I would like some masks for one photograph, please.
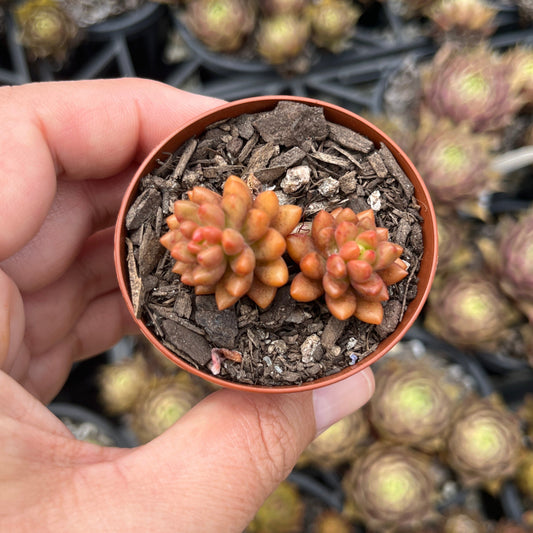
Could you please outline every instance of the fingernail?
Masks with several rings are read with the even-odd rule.
[[[350,377],[331,385],[313,391],[313,402],[317,436],[337,421],[360,408],[369,400],[373,393],[374,389],[374,377],[371,370],[368,368]]]

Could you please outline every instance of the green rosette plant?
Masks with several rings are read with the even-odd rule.
[[[290,294],[295,300],[305,302],[312,301],[325,294],[326,304],[331,314],[340,320],[345,320],[353,316],[362,321],[373,324],[380,324],[383,319],[383,303],[389,299],[388,286],[397,283],[407,275],[407,266],[400,258],[403,251],[402,247],[388,240],[388,229],[376,226],[374,212],[370,209],[357,214],[349,208],[339,208],[330,213],[323,210],[318,212],[313,219],[310,229],[302,227],[297,231],[287,236],[287,250],[292,259],[299,264],[300,271],[294,278],[291,284]]]
[[[277,66],[281,66],[294,60],[302,54],[310,38],[310,26],[307,20],[303,16],[293,13],[289,13],[264,17],[259,22],[256,38],[257,42],[257,51],[260,57],[270,64]]]
[[[347,464],[357,456],[359,449],[370,437],[370,428],[366,415],[362,409],[344,417],[324,431],[310,443],[301,455],[298,461],[298,466],[303,467],[309,465],[330,469],[336,468],[343,464]]]
[[[487,521],[482,519],[478,513],[461,509],[454,510],[446,514],[443,520],[441,529],[442,533],[487,533],[489,532]]]
[[[311,27],[311,39],[316,45],[325,49],[333,53],[340,53],[345,47],[349,38],[354,32],[354,28],[362,12],[348,0],[319,0],[310,4],[307,13]]]
[[[369,403],[369,420],[382,439],[415,447],[428,452],[435,452],[444,448],[447,434],[449,430],[451,416],[455,407],[455,402],[445,388],[442,372],[426,364],[416,361],[402,361],[390,359],[377,368],[375,392]]]
[[[286,249],[286,237],[299,222],[302,211],[300,207],[289,204],[281,206],[274,191],[262,191],[254,199],[250,188],[242,179],[231,175],[225,182],[222,195],[199,185],[188,192],[189,200],[177,200],[174,205],[174,213],[167,218],[168,232],[159,239],[176,261],[173,270],[185,285],[194,286],[196,294],[214,294],[219,310],[227,309],[246,294],[262,308],[267,307],[273,300],[278,288],[286,284],[289,277],[288,268],[282,256]]]
[[[59,63],[63,62],[67,56],[69,51],[77,41],[79,34],[79,27],[57,0],[26,0],[15,7],[13,12],[17,26],[17,35],[20,42],[28,52],[32,59],[47,58],[53,59]]]
[[[311,533],[353,533],[354,529],[350,521],[339,512],[332,509],[327,509],[321,512],[314,520],[311,529]]]
[[[297,533],[302,531],[304,516],[304,504],[302,499],[296,486],[288,481],[283,481],[266,500],[257,512],[253,520],[248,526],[246,530],[247,533]]]
[[[495,20],[497,13],[497,9],[482,0],[440,0],[432,5],[425,11],[428,18],[433,22],[437,35],[442,38],[459,42],[465,44],[477,42],[492,35],[496,29]]]
[[[423,102],[435,115],[448,118],[457,123],[466,122],[474,132],[497,132],[509,125],[522,105],[522,100],[512,81],[513,68],[502,57],[487,46],[481,45],[470,48],[455,47],[450,45],[445,45],[437,52],[432,61],[422,72],[422,82]]]
[[[456,124],[445,118],[437,119],[428,114],[422,113],[421,122],[409,151],[410,156],[422,176],[437,207],[447,211],[455,210],[468,202],[478,202],[481,194],[493,192],[499,188],[500,176],[493,168],[493,158],[494,140],[490,136],[472,132],[467,122]]]
[[[465,349],[494,350],[508,337],[510,328],[516,325],[520,319],[520,315],[507,297],[500,288],[497,281],[490,275],[483,271],[472,269],[464,271],[452,272],[437,281],[435,288],[429,296],[424,323],[426,328],[435,335],[458,347]]]
[[[520,460],[517,470],[516,479],[515,477],[516,483],[520,491],[529,502],[533,504],[533,450],[526,450]]]
[[[97,380],[100,400],[105,411],[110,415],[114,416],[124,414],[130,410],[134,405],[140,393],[150,380],[152,376],[145,359],[142,355],[137,353],[133,357],[124,359],[118,362],[103,365],[98,373]]]
[[[526,110],[530,110],[533,106],[533,48],[522,45],[518,45],[506,52],[503,56],[504,61],[508,63],[512,69],[512,82],[515,89],[523,99]]]
[[[202,43],[215,52],[234,52],[241,48],[245,40],[254,30],[257,16],[255,3],[242,0],[192,0],[187,3],[184,16],[184,20],[188,27]]]
[[[497,254],[493,261],[498,274],[500,285],[504,292],[515,301],[523,313],[528,317],[529,321],[533,324],[533,210],[529,210],[516,220],[503,219],[497,230],[498,235]]]
[[[436,497],[436,483],[431,469],[429,456],[423,454],[403,445],[392,445],[377,441],[361,453],[343,479],[343,485],[347,500],[346,512],[357,520],[362,521],[369,531],[384,533],[416,531],[437,517],[433,507]]]
[[[271,16],[295,13],[302,13],[304,9],[309,2],[309,0],[260,0],[259,5],[262,12],[265,16]]]
[[[196,404],[202,398],[203,393],[188,374],[180,373],[173,376],[152,379],[140,393],[130,413],[130,421],[131,429],[141,444],[151,441],[169,428]]]
[[[522,434],[518,418],[493,397],[486,398],[474,398],[470,401],[464,403],[454,416],[447,443],[447,447],[445,455],[449,465],[457,474],[466,487],[483,487],[494,493],[498,491],[503,481],[513,477],[516,473],[523,448],[522,441]]]

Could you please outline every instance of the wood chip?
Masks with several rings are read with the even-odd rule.
[[[375,151],[368,155],[368,160],[374,171],[378,177],[383,178],[387,176],[388,172],[387,168],[380,155],[377,151]]]
[[[142,280],[138,274],[137,270],[136,261],[134,255],[134,249],[132,241],[130,239],[126,238],[128,274],[129,274],[130,288],[131,298],[135,316],[140,319],[142,309],[142,305],[144,301],[144,290]]]
[[[389,171],[397,180],[407,196],[410,198],[414,193],[414,186],[408,178],[390,151],[387,146],[381,143],[379,153],[384,163]]]
[[[351,130],[341,125],[332,123],[328,123],[330,135],[330,138],[342,146],[346,148],[365,153],[370,152],[374,147],[374,143],[370,140],[362,135]]]
[[[178,163],[171,176],[172,180],[176,181],[180,179],[192,156],[197,146],[198,142],[197,138],[192,138],[187,141],[184,147],[183,153],[181,155]]]
[[[201,367],[207,364],[211,359],[211,347],[202,335],[196,333],[178,323],[168,319],[162,320],[162,328],[166,341],[170,343],[179,353],[187,355],[188,359],[192,359],[197,365]]]

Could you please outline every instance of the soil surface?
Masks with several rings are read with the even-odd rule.
[[[243,356],[240,362],[233,361],[217,350],[222,360],[219,378],[242,383],[267,386],[295,385],[333,374],[349,365],[356,364],[373,351],[396,327],[410,301],[416,296],[418,272],[423,251],[421,220],[413,186],[385,145],[377,146],[364,136],[326,120],[322,108],[282,100],[273,111],[241,116],[211,125],[201,136],[191,139],[160,163],[156,170],[142,178],[137,196],[126,217],[127,239],[127,259],[132,301],[136,313],[165,346],[195,367],[210,372],[213,347],[236,351]],[[339,206],[352,208],[356,213],[373,207],[377,225],[389,228],[390,240],[404,247],[403,260],[408,263],[409,276],[389,288],[390,299],[384,305],[384,321],[377,326],[364,323],[355,318],[341,321],[331,316],[322,298],[310,303],[297,302],[290,297],[288,284],[279,290],[273,303],[264,311],[246,296],[229,309],[219,312],[213,295],[196,296],[192,288],[181,283],[178,275],[171,272],[174,261],[158,240],[168,229],[164,220],[172,213],[174,201],[186,197],[186,192],[196,185],[202,185],[220,193],[224,182],[231,173],[245,180],[255,193],[268,189],[275,189],[281,204],[290,203],[301,206],[305,212],[301,221],[310,221],[321,208],[330,211]],[[291,280],[297,271],[296,265],[287,257]]]

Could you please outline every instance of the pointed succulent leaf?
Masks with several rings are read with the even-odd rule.
[[[299,222],[302,215],[302,208],[291,204],[280,205],[277,213],[271,221],[271,227],[272,227],[285,237],[289,235],[295,228]]]

